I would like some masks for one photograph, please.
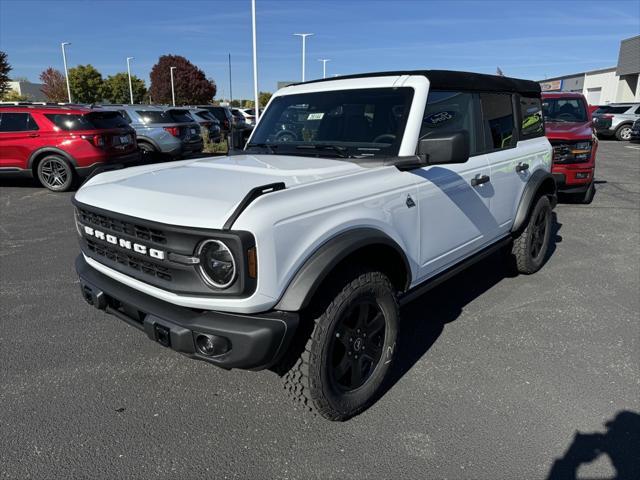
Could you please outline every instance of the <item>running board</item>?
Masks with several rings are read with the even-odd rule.
[[[409,290],[398,298],[400,305],[404,305],[408,303],[432,289],[476,263],[494,253],[512,242],[512,237],[509,236],[504,238],[457,264],[427,280],[421,284]]]

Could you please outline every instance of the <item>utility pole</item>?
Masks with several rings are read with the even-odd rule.
[[[258,83],[257,58],[256,24],[256,0],[252,0],[252,28],[253,50],[253,60],[254,92],[255,114],[255,121],[257,125],[259,118],[259,106]]]
[[[130,60],[134,59],[134,57],[127,57],[127,66],[128,76],[130,95],[130,104],[132,104],[133,106],[134,101],[132,87],[132,83],[130,65]]]
[[[173,71],[177,68],[172,66],[171,68],[170,66],[171,87],[172,93],[172,103],[175,108],[176,105],[175,96],[174,79]]]
[[[332,59],[319,59],[318,61],[322,62],[323,64],[323,79],[326,78],[326,63]]]
[[[232,90],[232,81],[231,62],[231,56],[229,52],[228,56],[229,76],[229,104],[231,107],[231,103],[233,99]]]
[[[65,74],[67,90],[68,94],[68,100],[70,104],[72,101],[71,93],[70,88],[69,77],[68,73],[66,56],[65,47],[66,46],[72,44],[69,42],[62,42],[61,44]]]
[[[305,80],[305,76],[306,54],[306,37],[314,35],[313,33],[295,33],[292,35],[296,36],[300,36],[302,39],[302,82],[306,81]]]

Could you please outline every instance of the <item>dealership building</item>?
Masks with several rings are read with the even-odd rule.
[[[584,95],[590,105],[598,105],[623,102],[640,102],[640,35],[626,39],[621,42],[618,58],[618,62],[616,66],[608,68],[583,72],[546,79],[540,82],[541,87],[544,92],[564,91],[569,92],[579,92]]]

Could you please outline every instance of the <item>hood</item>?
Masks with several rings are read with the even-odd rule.
[[[593,133],[592,125],[591,122],[582,122],[578,123],[568,122],[545,122],[545,135],[551,140],[565,140],[570,141],[587,140],[591,140]]]
[[[127,215],[168,224],[216,229],[222,227],[237,205],[252,188],[276,182],[284,182],[287,188],[296,188],[303,185],[361,171],[362,167],[350,162],[322,158],[274,155],[238,155],[229,157],[215,157],[143,166],[108,172],[95,176],[76,193],[75,199],[84,204]]]

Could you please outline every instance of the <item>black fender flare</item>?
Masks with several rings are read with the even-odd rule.
[[[61,156],[67,160],[74,168],[78,167],[76,160],[72,156],[66,152],[56,147],[43,147],[38,149],[31,153],[29,157],[27,165],[28,169],[32,169],[34,161],[40,156],[47,153],[56,154]]]
[[[403,267],[406,274],[404,289],[408,289],[411,279],[411,271],[409,263],[404,251],[394,240],[381,231],[373,228],[358,228],[345,231],[335,236],[320,246],[306,261],[298,270],[284,292],[274,309],[284,311],[298,311],[308,306],[311,300],[323,281],[334,269],[337,265],[351,254],[364,247],[380,245],[393,248],[397,252],[404,263]]]
[[[528,180],[518,206],[511,232],[517,232],[522,228],[527,220],[529,213],[534,205],[534,201],[538,198],[540,194],[545,194],[551,197],[552,207],[555,207],[557,200],[557,189],[555,180],[551,174],[547,171],[539,169],[535,171]]]

